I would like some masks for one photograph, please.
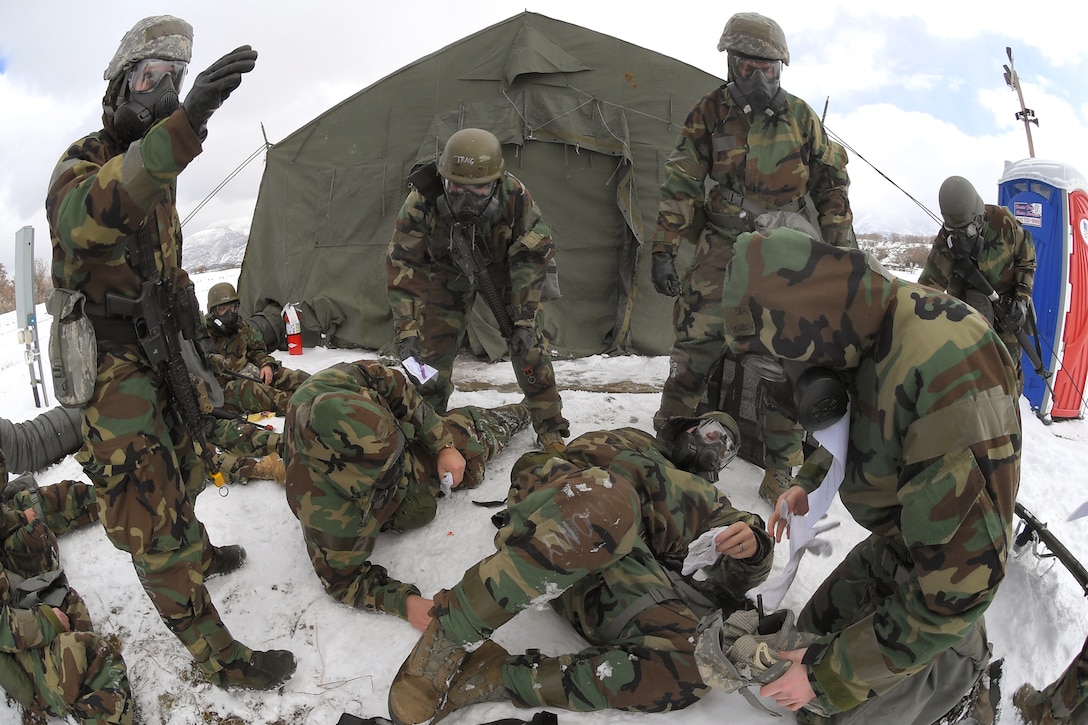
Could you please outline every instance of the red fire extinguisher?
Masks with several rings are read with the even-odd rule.
[[[285,324],[288,349],[289,355],[303,355],[303,350],[300,319],[294,303],[289,303],[284,307],[283,314]]]

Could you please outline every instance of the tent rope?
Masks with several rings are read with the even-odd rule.
[[[257,148],[251,154],[213,189],[193,210],[182,219],[181,224],[182,228],[191,219],[221,190],[247,166],[261,154],[270,144],[263,143]]]

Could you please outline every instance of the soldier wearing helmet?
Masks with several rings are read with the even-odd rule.
[[[155,15],[139,21],[126,33],[104,73],[103,128],[69,145],[53,171],[45,202],[53,250],[51,310],[65,309],[75,302],[86,314],[79,325],[94,344],[89,355],[67,357],[57,375],[62,387],[79,380],[82,394],[68,403],[81,408],[86,439],[78,457],[96,490],[105,531],[116,547],[130,555],[147,594],[167,628],[183,643],[208,679],[221,687],[273,688],[292,674],[296,663],[292,654],[284,650],[255,651],[235,639],[222,621],[205,586],[204,577],[236,570],[246,560],[242,546],[213,546],[193,507],[195,497],[205,486],[207,472],[189,430],[163,412],[180,408],[166,384],[168,366],[147,342],[147,308],[188,321],[189,336],[196,336],[200,308],[187,273],[181,266],[181,228],[176,207],[177,177],[201,152],[209,119],[254,67],[257,53],[245,45],[225,55],[194,79],[183,103],[179,99],[191,53],[193,30],[182,18]],[[153,288],[160,291],[153,303],[140,291]]]
[[[943,224],[934,240],[918,283],[949,293],[978,309],[997,330],[1016,364],[1020,393],[1023,388],[1022,350],[1018,335],[1032,314],[1032,296],[1036,257],[1032,236],[1007,208],[997,205],[985,204],[969,180],[959,176],[950,176],[941,184],[938,197]]]
[[[209,361],[224,394],[224,407],[232,412],[253,413],[271,411],[279,415],[285,415],[288,400],[309,373],[284,367],[266,348],[263,337],[239,313],[239,297],[233,285],[227,281],[212,285],[208,294],[206,319],[209,337],[215,348]]]
[[[490,131],[467,127],[450,135],[437,161],[422,166],[409,177],[411,189],[399,213],[387,257],[388,295],[393,317],[395,342],[401,359],[423,363],[437,371],[433,378],[415,381],[425,399],[438,411],[445,411],[453,388],[451,378],[454,361],[465,340],[469,313],[478,294],[499,320],[505,316],[510,331],[503,331],[519,385],[526,396],[541,447],[561,448],[569,432],[542,328],[541,304],[558,296],[554,259],[556,248],[540,210],[523,184],[505,169],[501,143]],[[472,250],[470,256],[460,253],[465,247]]]
[[[892,275],[864,251],[831,247],[788,228],[740,236],[725,280],[723,305],[733,353],[771,358],[786,368],[797,364],[836,376],[851,404],[835,407],[847,415],[837,496],[855,521],[870,532],[817,588],[797,616],[798,630],[817,636],[808,646],[775,655],[793,664],[759,693],[790,709],[812,708],[797,719],[806,723],[899,723],[921,725],[942,721],[981,677],[991,655],[983,619],[1004,578],[1012,540],[1012,522],[1020,475],[1022,436],[1014,366],[1004,345],[982,316],[966,304]],[[822,476],[801,477],[779,499],[767,525],[779,541],[788,530],[788,515],[805,515]],[[833,489],[819,492],[823,501],[834,495]]]
[[[521,403],[489,409],[467,406],[439,416],[400,372],[369,360],[334,365],[306,379],[289,402],[284,429],[288,503],[300,522],[313,567],[327,592],[339,601],[360,609],[389,613],[409,621],[414,627],[425,629],[432,604],[415,585],[392,578],[384,567],[368,562],[379,533],[389,530],[404,531],[421,527],[435,518],[439,498],[458,490],[476,488],[482,481],[486,462],[502,450],[512,436],[530,423],[528,409]],[[448,475],[448,491],[441,483]]]
[[[389,698],[391,720],[399,725],[438,721],[457,709],[481,702],[506,701],[523,708],[554,707],[580,711],[614,709],[645,713],[680,709],[696,703],[707,691],[693,657],[701,616],[713,608],[730,613],[744,606],[744,592],[768,577],[774,545],[759,516],[738,509],[706,478],[709,471],[715,479],[737,450],[737,423],[725,413],[713,412],[668,422],[666,429],[675,436],[669,443],[635,427],[589,432],[571,440],[563,451],[524,454],[513,466],[507,512],[497,520],[496,552],[469,568],[456,585],[435,595],[434,619],[392,682]],[[492,632],[540,600],[547,603],[589,643],[582,651],[555,656],[535,650],[512,654],[490,638]],[[686,560],[696,538],[707,541],[700,560]],[[470,654],[465,649],[483,640]]]
[[[694,104],[666,163],[651,254],[651,280],[657,292],[676,298],[674,314],[675,340],[670,355],[670,369],[654,424],[659,430],[669,418],[695,415],[707,393],[709,376],[736,361],[722,355],[726,335],[721,320],[722,278],[738,233],[782,225],[806,227],[813,235],[835,246],[856,247],[848,194],[847,155],[842,146],[828,138],[817,114],[802,100],[781,88],[781,71],[791,61],[784,33],[776,21],[757,13],[741,12],[728,19],[717,48],[727,53],[728,81]],[[760,496],[771,503],[791,484],[793,468],[802,462],[802,429],[771,402],[762,417],[763,467]],[[687,270],[679,274],[674,261],[684,239],[694,244],[694,256]]]

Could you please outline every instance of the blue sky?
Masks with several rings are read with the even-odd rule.
[[[934,211],[939,183],[953,173],[969,178],[987,201],[993,201],[1005,161],[1029,156],[1023,125],[1014,119],[1020,103],[1001,77],[1006,45],[1012,47],[1028,107],[1035,109],[1041,124],[1031,127],[1036,157],[1066,162],[1088,175],[1088,47],[1078,24],[1005,0],[954,3],[918,0],[907,7],[885,7],[866,1],[778,2],[765,9],[748,6],[705,6],[699,19],[685,16],[677,4],[626,6],[570,0],[552,0],[542,5],[482,0],[468,4],[421,0],[372,8],[372,3],[321,0],[246,2],[112,0],[90,15],[72,0],[47,3],[0,3],[0,172],[0,262],[11,269],[14,233],[24,225],[34,225],[37,256],[47,259],[49,243],[43,208],[45,188],[55,161],[70,142],[100,127],[101,75],[123,33],[143,16],[163,13],[183,16],[195,27],[193,74],[236,46],[248,42],[261,53],[257,68],[213,119],[204,152],[180,177],[179,198],[183,217],[261,145],[264,133],[273,143],[371,83],[422,56],[527,9],[587,27],[672,56],[711,73],[725,74],[725,58],[715,47],[730,12],[755,9],[777,19],[786,32],[793,62],[784,71],[783,86],[819,111],[830,96],[827,126],[857,152],[850,162],[851,198],[859,229],[928,233],[936,227],[909,198],[870,168],[861,156]],[[260,182],[260,159],[248,166],[185,226],[187,234],[221,224],[249,223]],[[80,17],[78,34],[56,28],[56,16]]]

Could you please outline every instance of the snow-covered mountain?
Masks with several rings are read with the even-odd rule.
[[[183,245],[183,265],[191,273],[200,273],[241,267],[249,237],[250,220],[231,222],[223,222],[194,233],[185,233]]]

